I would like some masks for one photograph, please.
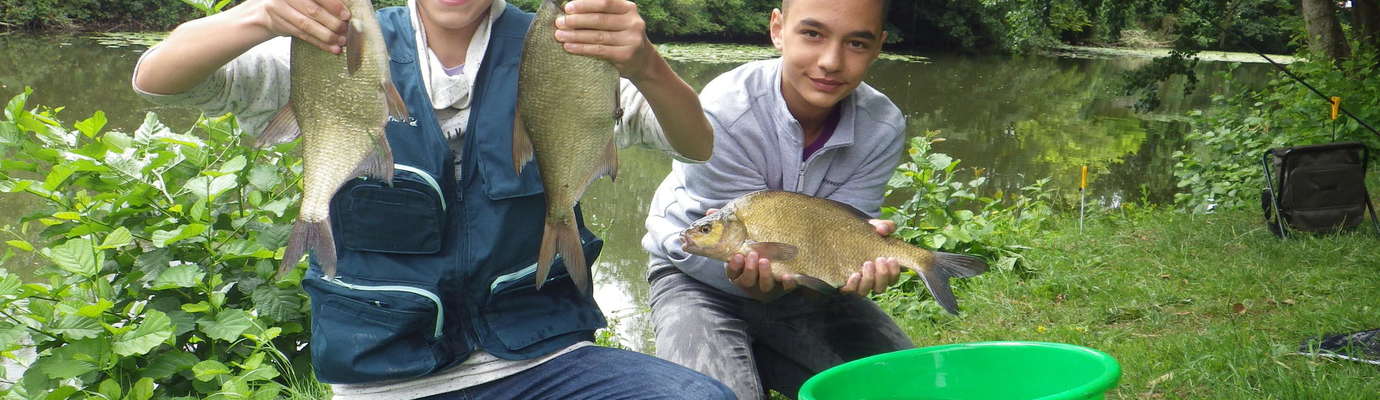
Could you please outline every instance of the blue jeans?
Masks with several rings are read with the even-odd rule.
[[[630,351],[587,345],[512,376],[455,392],[440,394],[423,398],[437,400],[474,400],[493,399],[512,400],[544,399],[563,400],[568,399],[615,400],[619,399],[658,400],[664,399],[709,400],[736,400],[735,395],[723,384],[693,370],[650,356]]]

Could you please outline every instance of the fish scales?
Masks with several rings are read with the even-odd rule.
[[[514,165],[520,174],[527,159],[535,157],[544,188],[547,203],[544,233],[538,261],[537,288],[544,284],[555,255],[561,255],[573,280],[583,292],[590,291],[590,274],[584,260],[573,209],[589,185],[600,176],[616,174],[617,164],[613,133],[617,114],[619,75],[613,65],[604,60],[568,53],[554,37],[556,19],[565,14],[555,0],[546,0],[541,4],[525,39],[523,58],[519,68],[518,114],[514,134]]]
[[[391,81],[387,49],[370,0],[346,0],[350,13],[346,48],[339,54],[331,54],[297,38],[291,38],[289,103],[270,122],[258,141],[259,145],[275,144],[302,137],[303,189],[300,210],[279,271],[280,275],[295,266],[309,249],[314,253],[327,278],[334,278],[336,258],[333,236],[330,227],[330,201],[340,187],[348,181],[362,175],[391,184],[393,172],[392,156],[387,144],[385,126],[390,117],[408,121],[406,108]]]
[[[826,204],[822,207],[802,207],[800,195],[788,192],[761,192],[754,196],[740,198],[733,202],[734,211],[746,224],[749,239],[759,242],[776,242],[792,244],[798,248],[796,256],[789,260],[772,260],[773,269],[781,268],[781,272],[803,274],[820,279],[834,286],[842,286],[863,262],[881,257],[913,258],[912,263],[919,265],[931,263],[931,255],[916,252],[913,246],[897,238],[877,235],[876,228],[850,208],[844,209],[836,204]]]
[[[773,272],[797,275],[799,284],[829,294],[845,284],[864,262],[883,257],[895,257],[900,265],[916,272],[939,304],[949,312],[957,314],[958,308],[949,284],[950,277],[971,277],[986,271],[987,264],[977,257],[924,250],[894,237],[877,235],[875,227],[868,222],[868,215],[844,203],[787,191],[763,190],[747,194],[731,201],[720,211],[697,220],[681,234],[684,249],[690,253],[725,261],[737,254],[757,253],[771,262]]]

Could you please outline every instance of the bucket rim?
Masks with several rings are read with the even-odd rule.
[[[819,383],[831,376],[862,365],[920,354],[941,352],[977,348],[1006,347],[1049,348],[1078,353],[1102,366],[1103,370],[1099,375],[1085,383],[1059,393],[1034,399],[1035,400],[1080,399],[1104,393],[1114,387],[1119,381],[1121,373],[1121,366],[1115,358],[1105,352],[1089,347],[1066,343],[1034,341],[985,341],[981,342],[958,343],[932,346],[897,351],[870,356],[832,367],[809,378],[801,387],[799,393],[801,400],[814,400],[813,392]]]

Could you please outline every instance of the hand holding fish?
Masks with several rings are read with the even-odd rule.
[[[563,5],[567,15],[557,19],[555,37],[568,52],[603,59],[613,64],[620,74],[636,82],[642,79],[652,63],[659,57],[645,33],[645,22],[639,14],[635,3],[625,0],[573,0]]]
[[[841,293],[865,296],[870,293],[882,293],[899,280],[900,266],[898,259],[890,257],[879,257],[875,260],[864,262],[858,272],[851,275],[844,286],[839,289]],[[882,233],[880,226],[877,232]],[[871,220],[870,222],[882,220]]]
[[[736,254],[726,262],[726,276],[737,286],[759,301],[770,301],[795,289],[799,285],[793,274],[773,274],[769,259],[761,257],[755,252],[749,252],[748,255]],[[851,275],[844,286],[839,289],[841,293],[865,296],[870,293],[881,293],[899,280],[900,264],[898,260],[892,257],[879,257],[875,260],[863,262],[858,272]],[[872,225],[880,236],[887,236],[895,231],[896,225],[894,221],[878,219],[871,219],[867,222]],[[706,215],[715,214],[719,209],[708,209]]]
[[[264,0],[247,4],[251,9],[260,11],[252,14],[259,16],[255,22],[274,36],[291,36],[305,41],[325,51],[338,55],[345,46],[348,23],[350,16],[349,10],[341,0]]]

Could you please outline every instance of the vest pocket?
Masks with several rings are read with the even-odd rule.
[[[606,326],[606,321],[592,298],[585,296],[578,291],[559,258],[541,290],[535,288],[535,264],[516,272],[496,278],[490,286],[490,296],[483,310],[484,318],[499,340],[509,351],[516,351],[550,338],[579,331],[592,331]],[[586,256],[592,258],[590,248],[593,244],[586,244]]]
[[[362,383],[382,380],[419,377],[433,372],[449,361],[440,340],[445,316],[441,300],[431,290],[410,286],[348,283],[339,279],[323,280],[319,275],[302,280],[302,285],[311,298],[312,337],[310,343],[314,369],[319,380],[329,383]]]
[[[421,169],[396,163],[393,187],[377,180],[359,179],[350,182],[337,196],[332,206],[333,216],[339,227],[339,235],[344,248],[351,250],[400,254],[432,254],[440,251],[445,227],[447,205],[441,187],[431,175]]]

